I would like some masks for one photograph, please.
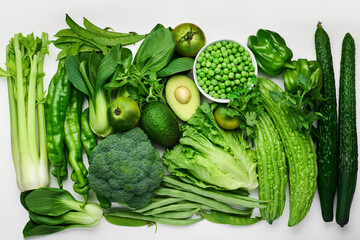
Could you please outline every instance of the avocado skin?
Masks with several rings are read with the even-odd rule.
[[[167,105],[161,102],[152,101],[148,103],[142,107],[141,114],[140,123],[141,127],[151,140],[156,143],[163,146],[168,148],[174,146],[179,141],[180,135],[179,124],[175,115]]]

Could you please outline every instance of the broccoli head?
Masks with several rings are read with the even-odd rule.
[[[136,209],[144,207],[150,203],[153,191],[160,185],[164,175],[164,169],[158,151],[152,145],[146,134],[139,128],[137,127],[130,130],[110,135],[100,142],[91,152],[89,159],[90,164],[89,171],[89,186],[97,194],[105,197],[112,202],[117,202],[122,205],[125,205],[131,208]]]

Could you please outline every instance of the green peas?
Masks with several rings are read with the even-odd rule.
[[[226,99],[227,95],[226,97],[226,94],[222,93],[220,97],[222,99]]]
[[[207,90],[207,93],[216,98],[224,98],[228,93],[233,91],[237,87],[246,87],[249,77],[252,78],[255,74],[255,69],[249,52],[239,44],[224,40],[210,45],[204,51],[200,53],[195,66],[198,79],[199,86]]]

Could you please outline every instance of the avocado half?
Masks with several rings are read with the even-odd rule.
[[[168,104],[173,111],[176,115],[178,117],[183,121],[188,121],[193,115],[196,111],[197,108],[200,104],[200,94],[198,89],[194,81],[190,78],[185,75],[176,75],[169,78],[167,82],[165,88],[165,96]]]

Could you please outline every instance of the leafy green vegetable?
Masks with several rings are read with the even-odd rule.
[[[193,67],[194,63],[194,59],[187,57],[183,57],[181,58],[176,58],[172,60],[162,69],[158,72],[157,71],[157,76],[160,77],[164,77],[171,76],[171,75],[185,71],[187,71]]]
[[[226,114],[231,117],[234,116],[239,116],[242,120],[243,124],[240,125],[240,128],[245,130],[248,136],[252,136],[254,132],[254,128],[257,122],[257,118],[263,112],[262,99],[260,95],[257,83],[258,81],[255,75],[252,80],[253,82],[253,87],[246,89],[238,88],[233,92],[228,95],[230,101],[228,104],[227,112]]]
[[[49,43],[47,34],[43,33],[41,39],[30,34],[25,37],[21,33],[17,33],[10,41],[6,53],[6,62],[7,72],[3,71],[0,72],[2,76],[7,76],[10,115],[12,155],[16,173],[16,177],[18,188],[22,191],[26,191],[49,185],[49,170],[46,143],[46,128],[45,123],[44,100],[45,93],[43,89],[43,67],[44,57],[48,52],[48,47]]]
[[[213,111],[216,105],[205,102],[197,110],[193,117],[188,120],[188,124],[181,126],[182,136],[180,139],[180,144],[176,145],[173,149],[166,150],[162,157],[164,162],[171,173],[204,188],[209,187],[232,190],[240,188],[244,188],[248,190],[254,189],[258,186],[256,170],[255,153],[244,139],[243,132],[239,130],[231,131],[225,131],[218,127],[213,116]]]
[[[103,214],[102,208],[98,204],[88,203],[83,207],[83,202],[78,201],[67,191],[63,189],[53,188],[40,188],[33,191],[26,196],[24,201],[26,209],[29,211],[30,220],[23,229],[23,234],[25,238],[28,237],[49,234],[76,227],[93,227],[99,224]]]
[[[309,77],[301,73],[296,76],[296,83],[294,84],[294,88],[299,89],[294,93],[287,91],[270,91],[269,94],[271,98],[274,102],[278,104],[278,108],[286,107],[284,108],[287,109],[286,115],[291,128],[295,130],[303,131],[307,136],[312,133],[316,135],[316,130],[313,126],[313,122],[323,117],[321,113],[317,111],[319,103],[325,100],[321,95],[319,89],[317,89],[318,82],[313,80]]]

